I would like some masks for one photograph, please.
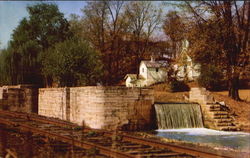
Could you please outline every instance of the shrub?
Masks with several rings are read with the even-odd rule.
[[[102,75],[102,66],[101,57],[99,53],[91,47],[89,43],[85,41],[73,38],[57,44],[52,48],[48,49],[45,53],[43,53],[41,57],[42,61],[42,69],[45,76],[51,77],[53,81],[58,83],[60,87],[61,86],[78,86],[95,85],[99,82]]]
[[[189,91],[190,90],[189,86],[183,81],[173,80],[171,81],[170,82],[170,91],[172,92],[176,92]]]
[[[206,65],[201,67],[201,73],[198,79],[198,82],[200,86],[204,87],[209,90],[222,90],[226,87],[226,83],[223,79],[223,71],[219,68],[213,65]]]

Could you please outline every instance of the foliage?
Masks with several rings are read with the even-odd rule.
[[[49,49],[41,56],[42,60],[43,70],[43,74],[47,77],[52,78],[53,81],[59,83],[59,86],[77,86],[90,85],[94,85],[98,82],[100,82],[102,64],[101,63],[99,53],[92,49],[86,41],[75,39],[70,39],[60,43],[57,43],[54,47]]]
[[[136,2],[114,1],[93,1],[88,3],[82,10],[84,15],[80,17],[76,15],[71,15],[70,21],[68,22],[55,4],[42,3],[26,7],[30,17],[22,19],[13,33],[8,50],[9,61],[5,60],[9,65],[9,75],[11,84],[27,83],[38,84],[41,86],[50,86],[57,81],[62,85],[66,85],[71,84],[65,81],[59,81],[62,77],[63,73],[66,80],[74,78],[73,85],[79,85],[79,81],[85,82],[80,85],[84,85],[90,81],[85,81],[86,76],[78,75],[73,77],[68,74],[66,68],[64,73],[55,71],[56,67],[51,66],[53,57],[49,57],[51,61],[46,61],[49,55],[57,44],[69,39],[73,38],[80,40],[87,40],[93,49],[100,52],[100,58],[103,64],[103,74],[101,79],[104,84],[109,85],[115,84],[122,80],[125,74],[138,71],[139,62],[144,56],[145,52],[150,52],[154,51],[159,52],[155,47],[156,42],[151,39],[155,30],[159,28],[161,20],[161,10],[155,6],[150,2]],[[142,20],[139,27],[134,26],[139,22],[136,20]],[[165,44],[164,47],[160,46],[158,48],[165,51]],[[94,78],[90,84],[97,82]],[[52,70],[47,70],[50,64]],[[76,70],[80,73],[83,70]]]
[[[169,82],[170,90],[172,92],[178,92],[189,91],[190,90],[189,86],[183,81],[173,80]]]
[[[10,78],[12,84],[26,83],[37,84],[41,86],[43,85],[43,77],[41,73],[41,64],[38,57],[40,53],[41,54],[50,47],[57,43],[62,41],[68,38],[71,34],[69,31],[69,25],[67,21],[63,16],[56,5],[52,4],[45,4],[43,3],[32,6],[28,6],[27,8],[29,15],[28,19],[23,18],[13,33],[8,50],[9,55],[11,60],[7,61],[10,65],[10,71],[11,69]]]
[[[0,54],[0,75],[1,73],[0,78],[0,85],[6,85],[10,84],[10,65],[7,63],[10,62],[10,54],[7,49],[5,49],[1,51]]]
[[[201,74],[198,79],[198,81],[199,85],[200,85],[206,88],[206,89],[213,90],[221,90],[225,88],[225,82],[223,78],[223,74],[221,70],[217,67],[213,65],[205,65],[201,67]]]
[[[30,35],[31,39],[37,41],[42,48],[44,50],[49,47],[54,45],[54,44],[62,41],[66,39],[70,36],[69,28],[69,24],[67,20],[64,17],[63,13],[60,12],[57,5],[53,4],[48,4],[43,3],[36,5],[27,7],[29,14],[29,22],[28,20],[29,25],[32,35]]]
[[[166,16],[164,21],[163,28],[164,33],[168,36],[171,42],[172,51],[171,53],[172,57],[176,58],[178,54],[179,52],[180,54],[181,41],[185,39],[184,38],[186,30],[185,31],[186,27],[184,21],[185,19],[181,17],[177,11],[169,11]]]
[[[250,1],[245,1],[241,3],[234,0],[228,1],[199,1],[194,3],[186,1],[183,6],[184,10],[188,16],[190,20],[190,26],[191,30],[189,35],[189,39],[192,46],[192,52],[194,57],[201,62],[206,63],[212,62],[216,67],[223,67],[228,81],[229,97],[230,97],[236,100],[240,100],[238,91],[239,87],[239,77],[241,73],[245,70],[249,60],[249,45],[250,13]]]
[[[106,85],[110,85],[115,84],[121,80],[127,73],[136,72],[138,68],[140,61],[145,53],[145,52],[149,51],[149,47],[152,35],[157,28],[158,28],[160,24],[161,10],[157,8],[150,2],[137,2],[115,1],[95,1],[89,2],[82,10],[84,14],[81,20],[79,25],[82,25],[83,27],[81,35],[85,37],[101,54],[104,65],[104,75],[103,80]],[[138,20],[140,23],[138,27]]]

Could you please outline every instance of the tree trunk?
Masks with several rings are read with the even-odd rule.
[[[229,79],[229,91],[228,96],[233,99],[239,101],[241,100],[239,96],[239,75],[240,74],[232,73],[231,77]]]

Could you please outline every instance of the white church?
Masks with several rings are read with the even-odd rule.
[[[180,80],[184,80],[185,78],[189,81],[191,81],[195,80],[199,77],[200,73],[200,64],[198,63],[194,63],[191,57],[187,54],[189,54],[188,46],[189,48],[189,42],[186,40],[185,39],[182,43],[182,51],[180,53],[179,58],[178,56],[177,61],[173,66],[175,71],[177,71],[177,79]]]

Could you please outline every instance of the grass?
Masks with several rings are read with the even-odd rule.
[[[184,99],[184,95],[186,95],[187,96],[189,92],[188,91],[186,92],[170,92],[169,86],[168,85],[164,83],[165,84],[158,84],[153,86],[154,92],[155,103],[156,102],[182,102],[186,101]]]

